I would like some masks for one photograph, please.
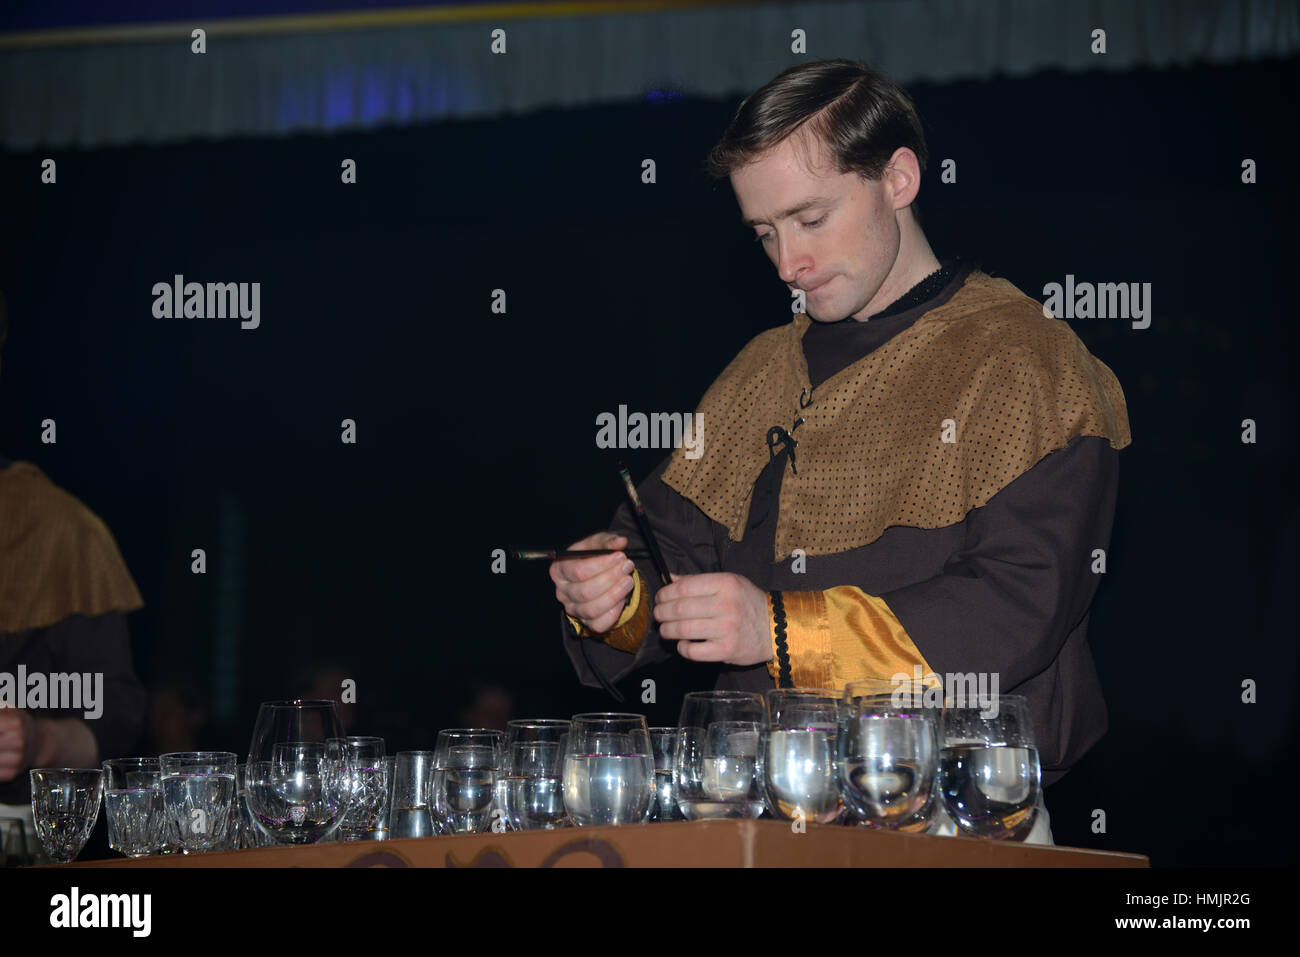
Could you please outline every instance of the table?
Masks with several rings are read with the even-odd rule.
[[[985,867],[1148,868],[1149,860],[1142,855],[1073,848],[880,831],[853,827],[807,825],[804,832],[796,833],[789,822],[762,820],[717,820],[600,827],[321,844],[146,858],[75,862],[60,867],[73,868],[484,867]]]

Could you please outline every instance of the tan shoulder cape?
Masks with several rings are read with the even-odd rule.
[[[93,616],[112,611],[131,611],[144,605],[111,533],[102,521],[80,501],[51,482],[34,464],[18,461],[0,472],[0,634],[50,626],[73,614]]]
[[[819,385],[807,408],[799,400],[812,394],[801,339],[812,320],[801,312],[791,323],[755,336],[709,388],[698,407],[697,434],[702,435],[702,454],[692,460],[678,447],[662,480],[728,529],[732,541],[742,538],[755,482],[768,461],[767,430],[780,425],[797,441],[794,473],[788,467],[781,484],[774,562],[799,548],[809,555],[834,554],[872,543],[891,525],[938,529],[960,521],[1048,454],[1082,435],[1105,436],[1117,450],[1131,443],[1124,395],[1111,369],[1091,355],[1065,322],[1045,315],[1042,306],[1007,282],[974,269],[948,301],[928,312],[876,350]]]

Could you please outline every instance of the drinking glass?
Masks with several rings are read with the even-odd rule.
[[[986,713],[978,707],[959,707],[946,700],[942,718],[943,741],[939,764],[940,789],[945,808],[962,834],[1002,840],[1024,840],[1032,830],[1041,783],[1039,754],[1026,700],[1020,695],[996,695]]]
[[[839,697],[835,691],[812,689],[773,689],[765,693],[767,715],[760,739],[759,759],[761,777],[768,807],[774,815],[783,819],[828,824],[838,820],[843,811],[836,756],[836,743],[840,706]]]
[[[348,736],[342,739],[341,750],[341,756],[344,762],[360,766],[373,765],[379,763],[386,754],[384,738],[375,736]]]
[[[386,784],[384,794],[383,803],[374,824],[374,829],[369,837],[376,840],[387,840],[390,836],[391,815],[394,790],[396,755],[388,755],[381,760],[384,770]]]
[[[325,742],[281,742],[273,746],[271,761],[250,761],[247,766],[249,808],[261,829],[277,844],[305,844],[318,842],[329,835],[341,819],[346,808],[345,797],[329,767]]]
[[[885,692],[876,681],[849,683],[845,689],[837,740],[840,782],[843,798],[860,822],[874,828],[923,830],[933,793],[937,759],[937,716],[934,710],[923,706],[922,697],[912,697],[910,686],[900,686]]]
[[[327,760],[333,763],[341,762],[350,749],[363,759],[368,757],[379,761],[385,754],[384,740],[380,737],[370,736],[346,736],[344,737],[332,737],[326,740],[326,752]]]
[[[345,841],[364,840],[375,827],[387,798],[387,770],[384,760],[385,748],[383,738],[352,736],[327,742],[328,765],[345,803],[345,812],[338,829],[339,837]]]
[[[329,700],[311,700],[295,699],[265,702],[260,705],[251,740],[247,758],[249,762],[274,760],[274,748],[276,744],[295,742],[327,744],[331,738],[343,739],[336,702]]]
[[[944,810],[939,787],[938,766],[937,768],[939,750],[936,742],[936,769],[931,782],[931,786],[920,809],[892,828],[896,830],[911,833],[928,833],[933,834],[944,833],[944,827],[947,823],[949,833],[955,830]],[[936,729],[940,720],[936,715]],[[862,821],[863,826],[869,826],[866,821]]]
[[[568,719],[529,718],[508,720],[503,755],[503,770],[510,763],[511,747],[517,742],[552,743],[558,745],[558,758],[562,764],[565,741],[570,724]],[[517,803],[519,795],[512,796],[506,793],[508,777],[504,772],[497,779],[496,804],[498,808],[508,809],[512,802]],[[552,827],[564,827],[568,823],[560,806],[558,820]],[[507,809],[506,822],[510,830],[520,829]],[[557,790],[556,801],[562,803],[562,796]],[[513,781],[509,786],[518,788],[522,786]],[[555,777],[559,780],[560,774],[557,770]],[[543,797],[542,804],[547,803]]]
[[[762,812],[765,804],[757,762],[760,729],[765,719],[764,701],[760,693],[715,691],[686,693],[682,707],[679,738],[674,763],[674,777],[678,807],[688,820],[720,818],[757,818]]]
[[[504,811],[512,830],[555,829],[563,826],[565,818],[562,783],[562,753],[560,741],[528,741],[518,740],[509,745],[499,785],[500,806]]]
[[[679,735],[677,727],[658,727],[649,729],[649,733],[654,761],[655,777],[654,788],[655,794],[648,820],[656,822],[682,820],[683,816],[677,805],[673,780],[673,767],[676,745]]]
[[[18,818],[0,818],[0,868],[8,867],[25,866],[30,864],[26,835],[25,821]]]
[[[344,739],[336,702],[322,699],[289,699],[264,702],[260,705],[251,738],[247,758],[250,769],[250,782],[257,782],[258,794],[249,793],[250,799],[261,804],[274,817],[288,813],[288,806],[273,792],[276,786],[274,778],[279,778],[283,790],[285,773],[279,771],[274,776],[262,765],[275,760],[276,744],[301,743],[316,743],[323,746],[328,756],[330,739]],[[271,835],[262,817],[250,803],[250,809],[255,824],[270,843],[302,843],[282,840],[283,835]]]
[[[234,808],[237,756],[232,751],[170,752],[160,756],[164,805],[170,824],[170,835],[178,839],[183,853],[192,854],[227,848]]]
[[[431,781],[435,760],[435,752],[426,750],[398,751],[394,766],[394,779],[389,817],[389,837],[394,838],[425,837],[439,833],[432,818],[430,808]]]
[[[173,752],[164,754],[159,757],[160,770],[163,776],[174,774],[234,774],[238,763],[238,757],[234,752],[220,751],[195,751],[191,752]]]
[[[233,843],[237,849],[246,849],[273,846],[276,842],[259,827],[249,805],[248,792],[249,777],[247,764],[238,764],[236,770],[236,789],[234,819],[231,826],[234,828]]]
[[[439,732],[435,750],[434,766],[430,789],[430,810],[444,833],[476,833],[490,830],[493,819],[496,797],[497,780],[502,767],[504,732],[488,729],[450,729]]]
[[[645,719],[643,715],[619,713],[591,713],[574,715],[566,741],[563,772],[564,806],[573,823],[580,826],[613,825],[643,822],[649,814],[654,784],[654,762]]]
[[[134,859],[158,852],[167,837],[167,818],[163,794],[161,762],[155,757],[109,759],[102,762],[105,779],[104,803],[110,848]]]
[[[560,743],[569,730],[571,723],[568,719],[515,719],[507,722],[505,745],[508,746],[518,741],[527,742],[541,742]]]
[[[75,859],[84,847],[97,819],[103,794],[103,771],[98,769],[43,768],[29,770],[34,822],[37,835],[45,852],[54,863],[68,863]]]

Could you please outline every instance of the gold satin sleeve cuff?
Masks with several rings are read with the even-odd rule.
[[[629,602],[616,622],[608,631],[598,634],[592,633],[578,620],[566,614],[569,621],[579,636],[585,638],[598,638],[604,643],[618,650],[634,654],[639,650],[648,631],[650,602],[645,600],[646,587],[638,569],[633,569],[633,589]]]
[[[785,591],[782,595],[787,621],[787,645],[794,687],[842,689],[848,682],[869,678],[888,679],[899,672],[912,676],[914,666],[920,665],[923,675],[932,670],[907,632],[884,600],[853,586],[839,586],[822,591]],[[769,662],[768,672],[776,678],[776,663]]]
[[[791,667],[791,676],[794,687],[828,688],[832,654],[831,629],[824,591],[783,591],[781,596],[786,618],[786,645]],[[779,681],[779,663],[776,650],[774,613],[769,595],[769,613],[773,615],[772,628],[773,660],[768,663],[769,674]]]

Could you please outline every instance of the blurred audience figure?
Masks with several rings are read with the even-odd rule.
[[[148,702],[148,742],[146,754],[159,755],[174,752],[202,750],[202,735],[208,720],[209,712],[203,696],[190,681],[168,681],[151,690]]]
[[[473,680],[468,683],[468,698],[456,713],[459,727],[505,730],[508,721],[519,716],[515,714],[515,695],[498,682],[487,680]]]
[[[360,691],[357,670],[346,665],[334,662],[318,662],[299,672],[295,677],[289,697],[319,700],[333,700],[338,708],[339,718],[345,735],[374,733],[363,728],[358,731],[357,716],[358,711],[357,698]],[[352,682],[345,687],[350,691],[344,698],[345,682]]]

